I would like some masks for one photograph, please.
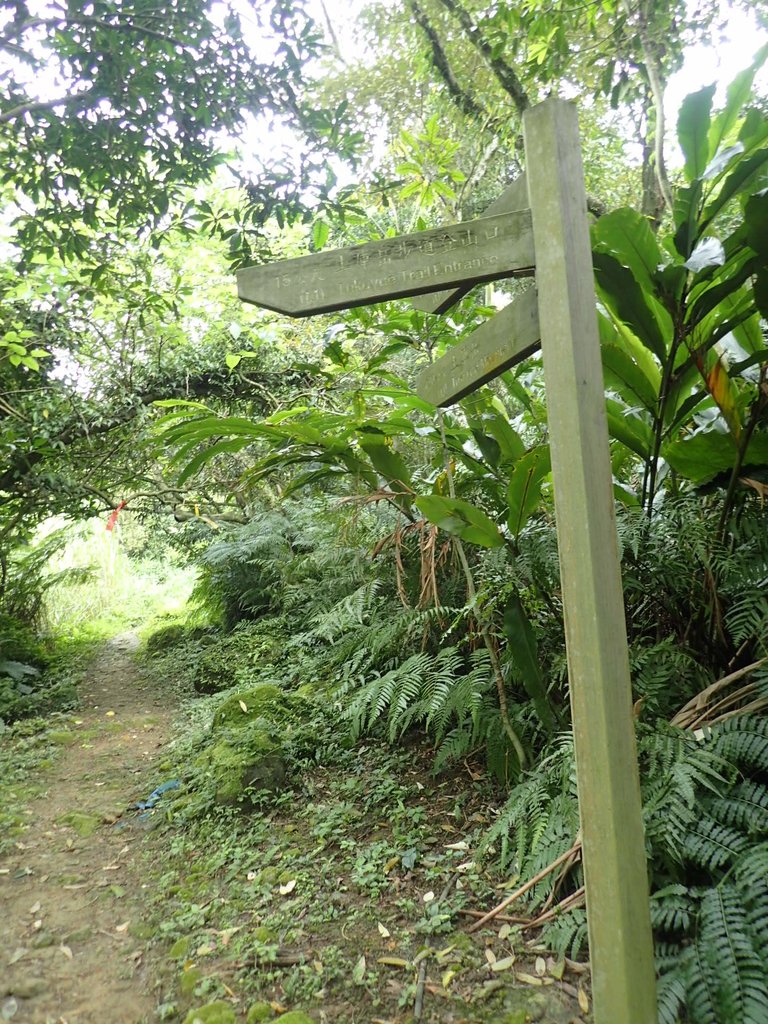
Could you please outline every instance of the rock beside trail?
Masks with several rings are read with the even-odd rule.
[[[258,792],[276,792],[284,787],[286,779],[286,767],[279,745],[280,724],[290,716],[290,700],[283,690],[273,684],[263,684],[232,695],[223,701],[214,715],[208,744],[196,760],[195,766],[212,785],[215,802],[220,805],[234,804]]]
[[[236,1024],[235,1012],[231,1005],[223,1001],[216,1001],[196,1009],[190,1010],[184,1020],[184,1024]]]

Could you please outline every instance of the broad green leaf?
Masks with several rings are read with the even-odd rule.
[[[648,459],[652,450],[653,442],[653,436],[650,426],[637,414],[612,399],[607,399],[606,406],[609,435],[619,441],[644,460]]]
[[[702,195],[702,184],[701,180],[696,180],[689,188],[677,188],[674,198],[674,220],[677,230],[674,236],[674,245],[676,250],[684,259],[688,258],[696,243],[699,234],[702,229],[699,223],[699,206]]]
[[[425,517],[446,532],[458,536],[465,541],[489,548],[502,546],[505,540],[496,526],[488,516],[474,505],[460,499],[453,499],[436,495],[418,497],[416,505]]]
[[[709,132],[708,145],[710,154],[717,153],[722,144],[727,142],[737,122],[743,108],[750,98],[754,79],[756,73],[768,59],[768,44],[760,49],[751,65],[736,75],[727,88],[725,108],[713,118]]]
[[[739,132],[738,138],[744,145],[748,152],[761,145],[768,139],[768,117],[759,107],[752,107],[747,111]]]
[[[470,427],[490,436],[496,443],[499,450],[498,465],[502,466],[512,464],[525,453],[525,446],[518,434],[510,425],[506,410],[487,389],[480,389],[461,400],[460,407],[465,413]]]
[[[516,462],[513,469],[507,493],[508,501],[508,512],[507,521],[512,534],[517,537],[539,505],[542,482],[551,470],[549,445],[541,445],[532,449]]]
[[[742,425],[738,405],[738,394],[734,384],[729,377],[727,369],[720,357],[714,352],[714,359],[710,360],[711,364],[704,377],[707,389],[720,410],[736,440],[740,438]]]
[[[750,155],[738,160],[730,173],[724,180],[719,190],[706,206],[703,212],[699,227],[699,231],[703,232],[711,222],[730,200],[742,193],[747,192],[757,184],[759,176],[768,169],[768,149],[761,149]]]
[[[297,406],[281,410],[271,415],[264,420],[265,423],[278,425],[284,421],[305,413],[309,411],[309,406]]]
[[[234,440],[220,441],[198,452],[184,467],[177,478],[180,486],[192,477],[208,462],[223,455],[237,452],[251,443],[249,439],[239,438]]]
[[[414,393],[405,389],[377,387],[361,388],[360,393],[365,396],[374,397],[391,398],[397,407],[406,410],[416,410],[431,416],[435,416],[435,406],[421,398]]]
[[[508,651],[542,724],[549,733],[556,727],[556,718],[548,700],[544,678],[539,661],[536,636],[518,595],[514,593],[505,604],[503,615],[503,629],[508,641]]]
[[[239,364],[242,360],[242,356],[240,354],[232,353],[227,353],[225,357],[225,361],[227,366],[231,369],[235,369]]]
[[[768,190],[750,197],[746,204],[744,215],[746,227],[746,235],[748,243],[763,259],[768,259]]]
[[[667,343],[659,323],[646,295],[630,270],[622,265],[616,258],[606,253],[595,252],[593,256],[596,280],[600,294],[606,304],[618,319],[632,330],[661,363],[666,360]]]
[[[501,450],[497,441],[489,435],[478,429],[472,429],[472,435],[485,460],[495,469],[499,466],[501,455]]]
[[[627,354],[651,385],[654,395],[658,393],[661,382],[661,370],[658,362],[655,357],[623,323],[613,320],[600,311],[598,315],[598,323],[601,347],[616,347]]]
[[[330,233],[330,227],[325,221],[319,219],[313,224],[312,237],[312,246],[314,250],[318,251],[324,248]]]
[[[709,161],[710,154],[708,137],[710,126],[710,113],[716,86],[713,84],[687,96],[682,102],[678,118],[677,129],[678,140],[685,159],[684,171],[686,179],[690,182],[701,177]]]
[[[715,153],[715,155],[707,166],[702,176],[705,181],[719,177],[730,164],[740,155],[744,153],[745,148],[743,143],[737,142],[734,145]]]
[[[697,434],[685,440],[668,443],[661,448],[663,456],[672,468],[681,476],[697,485],[702,485],[731,470],[735,464],[737,456],[737,445],[732,435],[713,430]],[[756,433],[752,436],[743,460],[743,466],[753,468],[768,468],[768,433]]]
[[[364,439],[359,440],[360,446],[366,454],[374,467],[387,481],[393,490],[399,492],[408,491],[412,493],[413,489],[410,471],[401,455],[397,452],[384,440],[376,441],[369,435]]]
[[[625,348],[617,344],[604,344],[601,349],[602,360],[607,385],[615,387],[626,402],[630,405],[639,404],[650,412],[654,411],[657,403],[660,380],[651,381]]]
[[[735,260],[729,261],[715,277],[700,290],[692,291],[691,299],[686,316],[686,324],[690,327],[700,322],[724,300],[733,298],[746,282],[760,267],[762,261],[750,253],[749,249],[744,249]]]
[[[753,292],[755,304],[762,317],[768,320],[768,268],[763,267],[758,269],[753,282]]]
[[[662,261],[662,254],[647,218],[636,211],[626,207],[614,211],[599,218],[592,230],[593,247],[596,251],[608,253],[615,256],[622,265],[629,268],[638,284],[646,291],[653,291],[657,270]]]
[[[196,401],[177,399],[169,399],[165,400],[157,400],[152,403],[155,407],[168,408],[180,407],[184,409],[188,408],[200,410],[210,414],[210,408],[204,404]]]

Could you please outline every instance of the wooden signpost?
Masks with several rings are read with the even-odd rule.
[[[524,119],[528,209],[519,209],[522,185],[518,184],[501,198],[505,206],[489,216],[455,226],[240,271],[237,282],[241,299],[299,317],[395,297],[440,292],[419,302],[420,308],[443,312],[475,283],[535,272],[535,285],[420,375],[416,390],[437,407],[452,404],[537,349],[540,341],[544,365],[580,811],[592,971],[595,1024],[657,1024],[655,978],[639,782],[633,722],[631,689],[591,254],[576,112],[573,105],[552,98],[526,112]]]

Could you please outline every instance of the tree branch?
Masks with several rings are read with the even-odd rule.
[[[0,37],[0,44],[10,44],[13,39],[17,39],[30,29],[41,27],[58,29],[62,28],[83,26],[99,28],[111,31],[127,31],[136,33],[181,47],[186,49],[190,44],[162,32],[143,25],[139,25],[129,22],[111,22],[96,18],[83,15],[78,17],[44,18],[31,19],[20,24],[15,33]]]
[[[664,85],[662,81],[661,65],[655,53],[653,41],[649,35],[646,12],[640,4],[637,11],[637,28],[643,54],[648,82],[653,100],[654,120],[654,170],[660,194],[670,212],[673,208],[673,196],[665,165],[664,148],[665,125],[664,102]],[[624,0],[624,7],[629,18],[633,14],[629,0]]]
[[[467,36],[486,61],[504,90],[512,99],[518,113],[520,117],[530,105],[529,97],[514,69],[506,62],[500,58],[494,56],[492,46],[484,37],[472,20],[470,15],[457,0],[440,0],[444,7],[457,18]]]
[[[58,106],[76,107],[84,107],[96,102],[98,98],[94,94],[92,89],[85,92],[48,100],[29,101],[18,105],[0,114],[0,124],[7,123],[34,111],[54,108]]]
[[[487,119],[487,113],[474,99],[471,95],[460,86],[453,72],[444,49],[436,31],[423,10],[416,0],[408,0],[408,6],[412,12],[418,24],[429,40],[432,51],[433,64],[443,80],[452,98],[465,115],[482,120]]]

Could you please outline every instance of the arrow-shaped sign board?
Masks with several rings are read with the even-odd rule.
[[[444,227],[265,265],[246,268],[238,272],[238,293],[242,300],[288,315],[300,317],[458,286],[467,282],[478,283],[515,275],[532,276],[535,262],[530,210],[523,210],[474,220]]]
[[[494,216],[499,214],[520,211],[529,208],[526,177],[524,172],[508,186],[501,195],[483,213],[484,217]],[[458,288],[419,296],[412,303],[415,308],[423,311],[437,314],[445,312],[471,290],[475,282],[469,281]]]
[[[540,346],[540,333],[537,290],[530,286],[526,291],[514,299],[510,305],[487,321],[438,360],[421,371],[416,382],[416,390],[419,396],[437,406],[447,406],[456,402],[536,351]]]

